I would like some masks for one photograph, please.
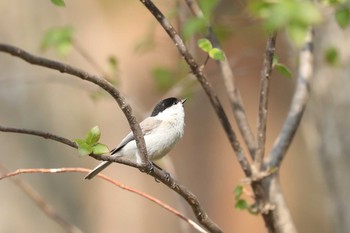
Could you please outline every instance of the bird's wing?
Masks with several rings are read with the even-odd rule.
[[[149,117],[140,123],[140,126],[143,134],[143,136],[145,136],[149,134],[155,129],[162,123],[162,120],[159,120],[152,117],[152,118]],[[131,131],[120,143],[115,149],[111,150],[111,154],[115,154],[116,153],[120,150],[128,143],[131,141],[135,140],[134,134]]]

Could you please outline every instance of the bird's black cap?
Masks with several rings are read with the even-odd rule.
[[[151,116],[155,116],[162,112],[166,109],[180,102],[184,103],[185,102],[179,99],[174,97],[172,97],[164,99],[157,104],[154,108],[152,113]]]

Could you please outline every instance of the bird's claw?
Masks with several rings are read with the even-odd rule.
[[[146,172],[149,176],[154,170],[154,166],[152,162],[148,163],[148,164],[146,168]]]

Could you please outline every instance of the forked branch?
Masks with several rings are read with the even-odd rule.
[[[274,168],[274,167],[278,168],[281,164],[291,143],[303,115],[309,95],[311,78],[313,77],[313,32],[311,28],[307,35],[306,41],[299,55],[299,66],[297,83],[289,111],[287,117],[270,153],[267,159],[267,166]]]

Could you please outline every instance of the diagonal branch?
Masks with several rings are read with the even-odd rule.
[[[140,0],[158,21],[173,41],[180,53],[183,57],[189,66],[192,72],[196,77],[199,82],[206,93],[223,127],[231,145],[242,168],[246,176],[250,177],[251,173],[251,168],[249,163],[244,153],[235,133],[219,100],[211,85],[203,72],[202,68],[198,64],[188,50],[183,41],[179,35],[171,24],[158,8],[156,7],[152,1],[148,0]]]
[[[224,60],[218,62],[226,90],[235,119],[243,139],[247,147],[252,158],[254,158],[256,147],[256,143],[250,126],[249,125],[247,117],[241,96],[240,92],[237,88],[235,80],[234,74],[229,64],[228,60],[225,55]],[[198,5],[197,1],[189,0],[185,0],[186,3],[191,10],[194,15],[198,18],[203,18],[204,16],[202,11]],[[208,25],[208,36],[215,48],[220,48],[219,42],[210,25]]]
[[[257,147],[255,156],[254,161],[255,168],[259,171],[261,170],[263,156],[264,156],[266,140],[266,130],[268,110],[268,102],[269,88],[270,76],[272,72],[273,66],[273,59],[275,51],[276,43],[276,38],[277,34],[273,33],[268,39],[266,47],[263,65],[263,69],[261,73],[260,85],[259,96],[259,109],[258,114],[257,137]]]
[[[267,165],[271,167],[279,167],[285,156],[288,148],[291,143],[303,115],[308,98],[310,89],[309,85],[313,74],[313,32],[311,28],[308,33],[306,41],[299,55],[299,65],[298,78],[296,87],[288,114],[283,126],[278,137],[275,142],[271,152],[270,153],[267,161]]]
[[[20,58],[31,64],[56,70],[62,73],[66,73],[97,85],[109,93],[115,100],[123,112],[128,121],[128,122],[133,133],[135,135],[137,147],[140,152],[140,155],[142,163],[142,169],[147,168],[150,162],[147,157],[145,144],[141,129],[134,116],[130,105],[126,103],[125,99],[121,96],[119,91],[110,83],[106,80],[69,65],[42,57],[33,55],[17,47],[10,45],[4,44],[0,44],[0,51],[7,53]]]
[[[183,197],[191,207],[196,217],[200,223],[212,232],[222,232],[222,230],[210,219],[208,215],[203,209],[196,196],[184,186],[177,184],[173,178],[169,176],[169,174],[155,166],[154,166],[152,170],[148,171],[147,174],[152,176],[157,180],[163,183]],[[10,127],[11,131],[8,130],[8,127],[0,127],[0,131],[9,132],[15,132],[20,133],[32,135],[42,137],[69,145],[76,148],[75,143],[63,137],[47,133],[45,133],[33,130],[25,130],[21,129],[11,128]],[[121,157],[114,157],[106,155],[98,155],[90,154],[90,156],[98,160],[104,161],[108,161],[118,163],[137,168],[141,168],[141,165],[131,160],[126,159]],[[59,172],[59,170],[52,169],[51,172]],[[85,171],[90,171],[89,169]]]
[[[74,172],[85,173],[90,172],[90,169],[80,168],[51,168],[47,169],[39,168],[35,168],[33,169],[19,169],[13,172],[8,172],[5,174],[0,176],[0,180],[7,178],[12,177],[13,181],[21,187],[37,204],[48,216],[52,218],[60,224],[65,228],[67,228],[66,231],[72,233],[78,233],[82,232],[77,230],[73,231],[74,228],[68,224],[62,224],[62,218],[57,219],[55,218],[59,217],[54,211],[35,191],[31,189],[29,185],[15,176],[22,174],[47,173],[69,173]],[[208,233],[196,223],[182,214],[180,212],[156,198],[140,191],[127,186],[119,182],[112,179],[107,176],[102,174],[98,174],[97,176],[106,181],[124,190],[131,192],[149,200],[177,216],[181,219],[185,221],[191,226],[199,232],[204,233]],[[29,190],[31,192],[26,192]]]

